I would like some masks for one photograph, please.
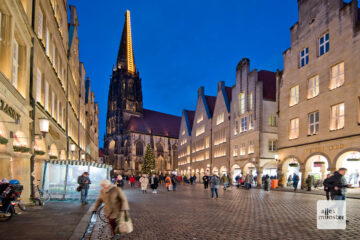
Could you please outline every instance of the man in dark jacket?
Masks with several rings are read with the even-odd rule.
[[[86,200],[88,193],[89,186],[91,183],[90,179],[89,178],[89,174],[88,172],[84,172],[81,176],[78,177],[78,183],[81,190],[81,201],[82,205],[88,204],[88,202]]]
[[[345,200],[346,198],[346,194],[347,188],[351,187],[351,185],[349,184],[347,184],[345,177],[344,177],[347,171],[347,169],[345,168],[340,168],[339,170],[334,173],[334,175],[329,178],[324,184],[327,187],[329,187],[334,200]]]
[[[325,179],[323,183],[324,187],[324,192],[325,190],[327,200],[330,200],[330,197],[331,187],[328,186],[328,182],[331,176],[331,174],[328,174],[326,179]],[[333,196],[331,193],[331,200],[333,200]]]
[[[203,179],[204,189],[207,189],[208,188],[209,180],[209,176],[205,175],[204,174]]]

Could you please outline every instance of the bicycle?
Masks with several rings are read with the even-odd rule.
[[[104,213],[104,205],[103,205],[97,210],[97,214],[102,222],[107,223],[108,223],[108,219],[106,217]]]
[[[37,185],[36,188],[36,190],[34,194],[35,196],[39,196],[40,197],[34,199],[39,202],[39,205],[45,205],[45,203],[51,200],[51,195],[48,190],[43,191],[43,190],[40,189],[39,185]]]

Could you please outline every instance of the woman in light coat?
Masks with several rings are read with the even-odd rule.
[[[146,193],[149,182],[149,180],[147,176],[148,175],[142,175],[142,176],[139,181],[141,184],[141,188],[143,193]]]
[[[102,189],[94,206],[93,211],[95,213],[100,205],[104,202],[104,215],[109,219],[109,223],[111,227],[113,234],[115,234],[115,229],[117,224],[115,219],[125,219],[125,212],[130,210],[128,202],[126,197],[122,189],[114,185],[112,185],[110,181],[106,180],[102,180],[100,183]]]

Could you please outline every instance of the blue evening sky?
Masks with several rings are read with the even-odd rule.
[[[68,0],[69,4],[77,6],[79,24],[80,59],[85,65],[100,111],[100,147],[102,147],[106,124],[107,100],[110,79],[113,64],[115,64],[124,22],[124,14],[127,9],[131,10],[132,31],[135,62],[142,79],[144,109],[145,108],[181,116],[182,108],[194,110],[196,106],[197,90],[200,86],[205,86],[205,93],[209,95],[216,95],[218,81],[224,80],[227,86],[232,86],[235,82],[235,71],[237,63],[244,57],[250,58],[251,68],[271,70],[282,69],[282,54],[290,45],[290,34],[289,29],[297,20],[298,13],[296,0],[150,0],[104,0],[100,2],[96,0]]]

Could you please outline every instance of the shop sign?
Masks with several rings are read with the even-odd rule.
[[[1,98],[0,100],[0,110],[7,114],[9,116],[13,119],[18,122],[19,120],[20,122],[20,117],[22,116],[18,113],[10,106],[4,101]]]
[[[320,147],[311,148],[304,150],[308,153],[321,152],[325,152],[330,151],[342,149],[344,148],[344,145],[342,144],[335,144],[333,145],[324,146]]]

